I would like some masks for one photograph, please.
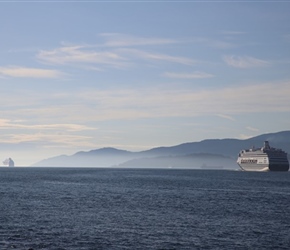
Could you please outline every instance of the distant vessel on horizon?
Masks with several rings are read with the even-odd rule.
[[[7,159],[3,161],[4,166],[5,165],[8,165],[10,167],[14,167],[14,160],[13,162],[12,158],[7,158]]]
[[[238,156],[237,163],[243,171],[289,171],[289,162],[287,157],[287,153],[279,149],[274,148],[270,146],[268,141],[265,141],[263,148],[256,148],[241,150]]]

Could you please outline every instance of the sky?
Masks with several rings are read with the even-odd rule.
[[[160,146],[172,146],[187,142],[195,142],[207,139],[220,139],[229,138],[244,139],[262,134],[290,130],[290,1],[124,1],[11,1],[0,1],[0,84],[1,88],[0,109],[0,160],[11,157],[17,166],[27,166],[50,157],[106,147],[112,147],[136,152]]]

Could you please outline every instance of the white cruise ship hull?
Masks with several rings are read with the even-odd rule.
[[[256,164],[255,166],[251,165],[245,165],[247,164],[240,165],[239,163],[240,168],[245,171],[254,171],[265,172],[270,171],[269,166],[267,165],[258,165]]]
[[[239,165],[242,170],[247,171],[289,171],[289,162],[287,157],[287,153],[279,149],[271,148],[266,140],[264,147],[260,149],[254,149],[256,148],[241,151],[237,160],[237,164]]]
[[[286,157],[277,159],[277,158],[259,157],[244,156],[238,158],[237,162],[241,169],[245,171],[288,171],[289,169],[289,163],[287,158]]]

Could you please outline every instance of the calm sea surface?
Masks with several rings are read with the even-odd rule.
[[[74,249],[78,250],[83,249],[290,249],[290,172],[278,173],[270,172],[266,173],[233,171],[198,170],[118,169],[58,168],[0,168],[0,249]]]

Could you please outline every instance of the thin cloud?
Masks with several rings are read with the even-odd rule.
[[[171,72],[167,72],[162,75],[169,78],[188,79],[198,79],[209,78],[214,77],[214,75],[202,72],[185,73],[177,73]]]
[[[89,44],[75,45],[63,44],[63,42],[61,47],[49,50],[40,50],[36,57],[42,62],[45,63],[60,65],[67,65],[79,67],[84,67],[88,70],[96,70],[100,71],[102,67],[127,68],[137,64],[141,61],[160,62],[174,63],[186,65],[193,65],[198,62],[189,58],[160,53],[152,51],[149,52],[143,49],[136,49],[135,47],[149,46],[154,45],[158,46],[179,43],[189,43],[190,41],[169,39],[165,38],[140,37],[116,33],[103,33],[103,34],[98,35],[106,40],[103,43],[87,45]]]
[[[111,50],[103,51],[93,50],[89,45],[88,47],[82,46],[70,46],[68,47],[63,47],[52,50],[43,50],[38,53],[37,58],[43,62],[53,64],[72,65],[77,66],[84,65],[88,65],[87,69],[97,69],[91,65],[100,65],[118,68],[123,68],[128,67],[136,63],[136,60],[149,60],[152,62],[156,62],[161,61],[170,63],[174,63],[186,65],[193,65],[197,62],[189,58],[184,57],[180,57],[157,53],[147,52],[142,50],[123,48]],[[98,67],[97,70],[101,70]]]
[[[123,47],[142,46],[159,45],[176,44],[193,43],[191,42],[205,44],[208,46],[217,48],[222,49],[226,49],[235,47],[237,46],[233,44],[225,41],[212,39],[208,38],[202,38],[204,37],[189,39],[173,39],[167,38],[145,37],[140,37],[123,34],[117,33],[104,33],[99,35],[107,40],[103,43],[103,46],[112,47]]]
[[[127,35],[116,33],[102,33],[104,34],[100,34],[100,36],[106,39],[104,46],[113,47],[119,47],[138,46],[159,45],[171,44],[175,43],[179,43],[180,42],[172,39],[157,38],[139,37]]]
[[[215,116],[219,116],[218,117],[233,121],[236,121],[236,119],[235,119],[231,116],[223,114],[218,114]]]
[[[37,143],[45,147],[64,147],[68,148],[79,147],[93,147],[94,145],[90,140],[92,139],[91,136],[87,136],[76,134],[78,132],[88,130],[93,130],[97,128],[95,128],[84,125],[74,124],[26,124],[24,120],[20,120],[0,119],[0,131],[5,129],[5,133],[0,135],[0,143],[13,144],[33,143]]]
[[[5,77],[27,78],[58,78],[62,76],[64,74],[59,71],[55,70],[42,69],[36,68],[31,68],[15,66],[11,66],[7,67],[0,67],[0,76]]]
[[[224,56],[223,59],[229,66],[237,68],[244,68],[242,69],[250,68],[261,67],[265,67],[270,65],[271,64],[267,61],[252,57],[246,56],[241,56],[227,55],[229,56]]]
[[[81,131],[88,130],[94,130],[97,128],[89,127],[84,125],[74,124],[42,124],[32,125],[22,124],[11,121],[8,119],[0,119],[0,129],[20,129],[39,130],[65,130],[71,132]]]
[[[133,49],[120,49],[119,51],[128,55],[129,56],[133,56],[133,57],[145,60],[158,61],[164,61],[170,63],[174,63],[188,65],[194,65],[198,62],[196,61],[186,57],[181,57],[173,56],[165,54],[148,52],[143,50]]]
[[[250,135],[240,134],[238,138],[244,140],[248,139],[253,137],[253,135]]]
[[[0,143],[18,144],[23,143],[36,143],[34,142],[42,143],[48,147],[50,145],[54,147],[66,147],[68,148],[84,146],[93,146],[93,144],[88,142],[91,138],[92,137],[78,135],[64,134],[53,134],[35,133],[31,134],[25,133],[19,133],[15,134],[7,134],[3,136],[1,136],[0,141]]]
[[[252,131],[257,132],[260,130],[257,128],[255,128],[248,126],[247,125],[246,129]]]
[[[120,67],[126,65],[126,60],[118,54],[112,51],[96,51],[92,50],[89,46],[67,46],[59,48],[52,50],[43,50],[38,53],[37,58],[44,62],[55,64],[77,64],[81,63],[90,64],[97,64],[108,65],[114,67]]]

